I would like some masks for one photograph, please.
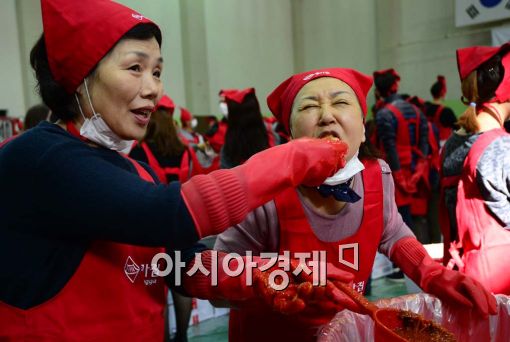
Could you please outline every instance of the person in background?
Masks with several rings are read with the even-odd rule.
[[[227,104],[229,116],[229,123],[225,138],[225,142],[220,153],[220,168],[231,168],[241,164],[254,154],[275,145],[274,136],[267,130],[260,111],[260,107],[253,87],[238,91],[229,91],[224,94],[225,102]]]
[[[18,118],[14,118],[7,115],[7,110],[3,108],[0,112],[0,143],[9,139],[21,133],[23,129],[22,121]]]
[[[444,146],[442,165],[442,182],[446,212],[443,210],[441,226],[444,235],[445,251],[445,260],[449,267],[456,267],[462,272],[478,280],[494,293],[510,294],[510,275],[506,272],[502,272],[507,266],[510,255],[510,153],[510,135],[504,131],[504,122],[510,119],[510,43],[495,47],[474,46],[457,50],[457,61],[462,90],[462,100],[468,107],[458,121],[460,128],[449,138]]]
[[[225,142],[225,137],[228,126],[228,107],[225,100],[225,94],[231,92],[236,92],[236,89],[222,89],[219,93],[219,108],[221,117],[219,120],[211,121],[211,126],[204,135],[204,136],[211,147],[216,153],[220,153],[221,149]]]
[[[437,81],[430,87],[430,92],[433,98],[432,102],[425,102],[425,114],[429,121],[433,123],[434,127],[438,130],[440,149],[452,133],[456,126],[455,126],[457,119],[452,110],[444,105],[444,101],[447,91],[446,80],[444,76],[438,74]]]
[[[301,184],[317,185],[344,165],[344,148],[342,143],[305,139],[263,151],[238,168],[199,175],[184,183],[160,184],[150,168],[126,156],[134,141],[144,137],[152,113],[162,94],[161,30],[151,20],[131,9],[113,1],[101,0],[76,1],[60,0],[41,0],[41,9],[44,32],[31,51],[30,60],[38,82],[38,89],[43,101],[59,119],[56,124],[44,122],[9,141],[0,148],[0,218],[0,259],[3,263],[0,279],[0,340],[68,341],[79,340],[112,341],[163,341],[166,286],[151,262],[156,254],[190,247],[202,237],[216,234],[241,221],[251,211],[280,193],[283,189]],[[265,176],[278,165],[282,158],[289,158],[288,166],[269,179]]]
[[[400,77],[394,69],[388,69],[374,72],[374,78],[376,97],[385,102],[380,104],[380,108],[376,114],[376,132],[378,147],[385,153],[385,159],[390,166],[395,183],[395,192],[396,202],[403,219],[416,235],[419,241],[424,240],[423,234],[426,230],[426,226],[427,201],[429,193],[429,166],[428,157],[429,153],[428,130],[428,124],[424,115],[419,109],[408,102],[398,93]]]
[[[196,126],[197,128],[198,123],[197,119],[193,117],[193,116],[187,109],[183,107],[179,107],[180,115],[180,120],[181,126],[179,129],[179,137],[184,144],[187,145],[191,144],[200,145],[204,144],[204,140],[203,136],[199,133],[195,132]]]
[[[131,151],[129,155],[133,159],[147,163],[154,171],[161,182],[167,184],[173,181],[178,181],[185,182],[190,178],[189,155],[183,163],[183,157],[187,150],[186,146],[181,142],[177,135],[176,129],[173,123],[172,115],[176,107],[170,97],[164,95],[156,106],[148,124],[146,133],[144,137]]]
[[[495,298],[477,282],[458,272],[446,269],[439,263],[433,261],[403,221],[395,202],[393,180],[389,166],[382,160],[373,157],[364,145],[365,135],[363,122],[367,111],[366,96],[372,84],[372,78],[353,69],[330,68],[310,71],[294,75],[279,85],[267,98],[268,106],[293,139],[311,137],[345,142],[347,149],[346,166],[318,187],[302,186],[285,190],[275,198],[250,213],[244,221],[219,235],[214,251],[206,250],[188,261],[187,271],[199,264],[209,271],[216,257],[218,266],[229,260],[231,253],[236,253],[243,258],[230,259],[233,271],[250,260],[248,252],[252,253],[254,263],[264,266],[265,255],[287,255],[291,260],[301,253],[309,262],[326,266],[326,285],[320,293],[317,289],[305,292],[311,281],[306,275],[292,276],[287,288],[279,291],[263,288],[261,301],[259,288],[245,285],[250,273],[245,266],[234,278],[221,269],[217,276],[217,286],[211,284],[211,279],[202,272],[184,275],[183,284],[184,290],[199,298],[227,301],[230,307],[229,341],[315,341],[317,328],[330,321],[337,312],[345,308],[359,312],[360,308],[335,288],[335,282],[351,282],[354,289],[362,294],[372,269],[376,250],[386,254],[412,279],[427,292],[437,296],[446,304],[459,310],[473,309],[483,315],[495,314]],[[281,166],[264,176],[272,175],[285,167],[287,160],[281,160]],[[314,251],[324,254],[324,258],[312,257]],[[262,272],[256,272],[253,276],[257,280]]]
[[[421,226],[423,230],[421,238],[422,238],[421,242],[425,244],[441,242],[441,232],[439,222],[439,211],[440,193],[439,184],[440,178],[439,174],[440,168],[440,154],[439,131],[436,126],[431,120],[428,116],[428,132],[429,152],[428,160],[430,165],[429,182],[430,191],[428,193],[427,202],[428,200],[426,219],[426,223]],[[425,112],[426,101],[417,96],[412,96],[407,99],[407,101],[417,107],[420,111]]]
[[[23,125],[25,131],[34,127],[42,121],[49,121],[51,113],[50,109],[46,105],[42,104],[37,104],[39,105],[32,106],[26,113]]]

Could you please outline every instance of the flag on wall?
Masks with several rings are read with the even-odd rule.
[[[457,27],[477,24],[494,21],[505,19],[510,19],[510,0],[456,0],[455,5],[455,23]]]

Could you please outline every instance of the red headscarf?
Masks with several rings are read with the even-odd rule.
[[[399,81],[401,80],[400,76],[396,71],[395,69],[391,68],[390,69],[386,69],[377,71],[374,71],[373,74],[374,82],[378,78],[387,74],[391,74],[394,78],[395,79],[389,90],[390,94],[396,93],[398,91]],[[384,98],[386,95],[388,94],[384,94]],[[377,88],[377,84],[376,82],[376,86]]]
[[[180,112],[181,110],[180,117],[181,122],[190,122],[193,118],[192,114],[186,108],[182,107],[180,107]]]
[[[279,85],[267,98],[267,104],[273,114],[277,119],[285,128],[289,133],[291,111],[294,100],[300,89],[312,80],[323,77],[329,77],[338,79],[344,82],[350,86],[354,92],[358,100],[364,115],[366,115],[367,111],[366,96],[372,85],[373,81],[371,77],[353,69],[343,68],[326,68],[309,71],[292,76]]]
[[[224,96],[224,97],[228,95],[228,94],[240,92],[239,91],[238,89],[222,89],[220,90],[218,95],[220,96]]]
[[[110,0],[83,0],[79,1],[63,0],[41,0],[42,16],[45,41],[50,69],[55,80],[64,87],[69,94],[74,93],[83,80],[125,33],[135,26],[144,23],[149,23],[156,25],[152,21],[135,11],[127,7]]]
[[[438,75],[437,78],[437,82],[440,84],[441,88],[439,95],[439,97],[443,97],[445,96],[447,91],[446,80],[444,76],[440,75]]]
[[[255,89],[253,88],[247,88],[243,90],[229,90],[228,92],[224,92],[223,95],[226,99],[239,103],[243,102],[246,95],[251,94],[255,94]]]
[[[166,109],[170,111],[170,113],[173,113],[175,109],[175,105],[172,99],[167,95],[163,95],[157,104],[155,108],[155,110],[157,110],[161,108]]]
[[[498,47],[475,46],[456,50],[458,70],[461,81],[468,77],[470,73],[479,68],[484,63],[499,53],[504,53],[502,60],[502,64],[504,68],[504,75],[502,80],[495,93],[495,97],[490,102],[506,102],[510,100],[510,43],[506,43]]]

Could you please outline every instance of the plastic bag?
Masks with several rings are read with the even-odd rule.
[[[495,342],[510,341],[510,296],[496,295],[498,306],[498,313],[486,319],[469,310],[453,308],[441,305],[440,299],[424,293],[420,293],[398,297],[380,300],[374,303],[380,307],[390,307],[407,310],[423,315],[426,319],[433,320],[441,324],[448,330],[454,334],[458,340],[463,342],[471,341],[475,342],[490,341]],[[347,310],[342,310],[332,320],[321,329],[318,335],[318,341],[324,342],[343,341],[374,341],[374,323],[369,316],[357,314]]]

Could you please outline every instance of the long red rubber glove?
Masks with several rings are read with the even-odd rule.
[[[413,237],[407,237],[398,241],[393,248],[391,254],[391,260],[407,275],[426,292],[438,297],[441,301],[454,307],[469,308],[473,308],[485,317],[490,314],[497,314],[497,304],[493,295],[484,288],[482,284],[460,272],[447,269],[442,265],[431,258],[423,246]]]
[[[344,142],[335,142],[324,140],[304,138],[295,140],[260,152],[248,159],[243,165],[227,170],[218,170],[206,175],[197,175],[182,185],[181,194],[194,221],[199,236],[203,237],[220,233],[227,228],[242,221],[249,212],[271,200],[284,189],[301,185],[315,186],[320,185],[323,181],[345,165],[344,157],[348,148]]]
[[[341,270],[327,263],[327,286],[312,286],[312,276],[302,272],[296,277],[292,273],[299,265],[297,260],[290,260],[290,271],[286,272],[289,276],[289,285],[283,290],[276,290],[270,286],[269,279],[271,272],[277,270],[282,270],[277,264],[263,271],[259,270],[270,260],[253,257],[253,267],[247,268],[247,258],[243,257],[244,268],[240,275],[234,277],[227,274],[221,265],[228,254],[218,251],[217,258],[217,286],[211,285],[211,275],[205,275],[201,272],[197,272],[191,276],[186,274],[183,278],[183,285],[189,295],[198,298],[212,300],[226,300],[237,302],[259,298],[274,310],[284,314],[293,314],[301,312],[309,307],[326,309],[338,311],[346,307],[357,306],[335,286],[331,281],[351,282],[353,278],[353,274]],[[201,253],[200,262],[206,270],[212,271],[214,261],[213,252],[209,250]],[[240,265],[236,259],[230,259],[229,268],[234,271]],[[193,268],[198,259],[188,265],[187,272]],[[251,271],[251,285],[248,285],[248,275]]]

